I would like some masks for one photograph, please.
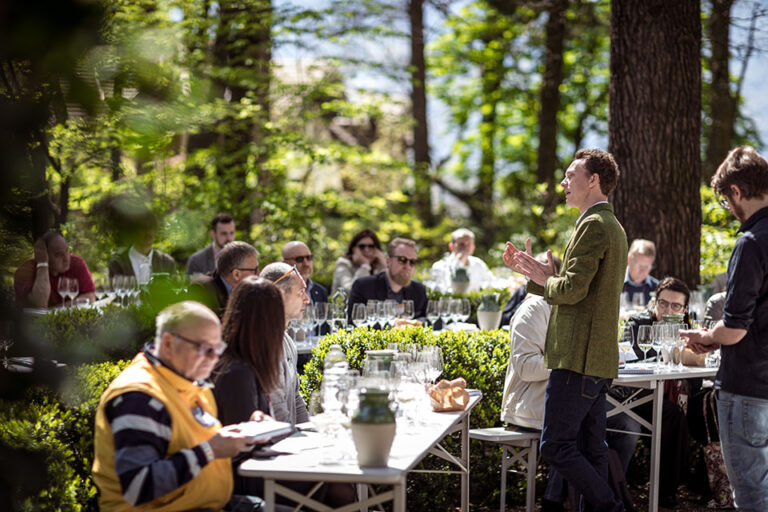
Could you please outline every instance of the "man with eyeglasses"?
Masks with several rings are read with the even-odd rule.
[[[469,291],[477,290],[489,286],[493,279],[493,275],[483,260],[473,255],[475,250],[475,234],[467,228],[461,228],[454,231],[451,235],[451,240],[449,244],[449,253],[433,264],[431,269],[433,277],[441,287],[447,290],[450,289],[452,279],[457,269],[461,268],[465,269],[469,278]]]
[[[412,279],[418,259],[416,244],[413,240],[402,238],[394,238],[387,247],[386,267],[385,271],[376,275],[360,278],[355,281],[351,289],[348,304],[348,319],[351,323],[351,315],[354,303],[365,303],[369,300],[394,300],[399,303],[408,300],[412,300],[414,304],[414,317],[423,321],[426,315],[427,294],[423,284]]]
[[[228,298],[234,286],[246,277],[259,274],[259,252],[252,246],[244,242],[236,241],[225,245],[220,252],[216,262],[216,269],[211,275],[203,275],[196,278],[190,286],[190,297],[206,305],[218,314],[222,319],[226,308]]]
[[[282,253],[283,262],[296,267],[307,285],[308,293],[311,304],[328,302],[328,293],[325,287],[318,283],[311,280],[311,276],[313,271],[313,262],[314,256],[307,245],[300,241],[290,241],[283,246]]]
[[[628,263],[622,292],[629,294],[630,301],[635,294],[642,294],[644,306],[650,302],[651,294],[659,284],[659,280],[649,274],[653,268],[656,255],[656,245],[651,241],[643,239],[635,239],[630,246],[627,259]]]
[[[689,347],[700,354],[721,348],[721,361],[715,382],[720,437],[727,474],[733,488],[734,502],[739,510],[768,511],[768,385],[768,241],[768,163],[753,147],[743,146],[731,150],[710,181],[714,192],[721,197],[721,205],[728,210],[742,223],[739,229],[741,235],[736,242],[727,268],[727,287],[722,319],[710,330],[682,331]]]
[[[231,458],[251,448],[249,438],[234,425],[223,427],[216,417],[217,407],[207,379],[226,346],[221,340],[221,325],[217,315],[198,302],[186,301],[165,308],[156,317],[156,336],[113,381],[101,396],[95,419],[95,454],[92,473],[100,492],[99,505],[102,511],[127,511],[139,506],[149,510],[188,510],[207,509],[220,510],[230,501],[233,485]]]
[[[286,329],[283,342],[283,356],[280,386],[270,396],[270,404],[273,416],[276,420],[287,422],[292,424],[306,422],[309,418],[305,403],[299,391],[299,385],[297,365],[298,356],[296,347]],[[309,301],[305,282],[296,266],[291,266],[282,262],[274,262],[264,267],[260,275],[263,278],[273,282],[281,292],[285,314],[285,321],[286,327],[290,321],[300,319]]]
[[[95,299],[95,286],[89,269],[85,261],[79,256],[70,253],[69,246],[61,234],[54,232],[47,232],[34,243],[34,257],[24,262],[17,270],[14,275],[14,288],[17,307],[45,308],[55,306],[62,303],[62,297],[58,292],[58,282],[63,277],[78,280],[79,297],[85,297],[92,303]]]

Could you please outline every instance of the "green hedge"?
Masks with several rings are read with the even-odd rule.
[[[18,473],[19,483],[12,487],[15,509],[29,511],[97,511],[97,490],[91,477],[91,467],[93,460],[93,433],[95,413],[100,395],[120,371],[127,366],[128,360],[115,363],[105,363],[80,366],[69,377],[63,391],[56,393],[40,388],[29,389],[24,400],[12,402],[0,401],[0,444],[6,452],[13,454],[13,464],[28,464],[27,472]],[[14,483],[14,475],[5,474],[7,480]]]
[[[471,417],[471,428],[500,426],[500,407],[509,353],[509,334],[503,331],[478,331],[471,333],[447,331],[434,333],[428,328],[421,327],[380,331],[360,327],[350,332],[342,332],[323,338],[313,352],[312,359],[307,364],[301,377],[301,389],[305,399],[319,387],[322,377],[322,362],[331,344],[340,344],[347,355],[351,369],[361,369],[366,350],[386,348],[388,343],[402,343],[420,345],[436,345],[442,348],[446,367],[441,378],[452,379],[464,376],[470,388],[480,389],[483,393],[482,401],[474,408]],[[441,475],[413,474],[408,480],[408,498],[409,510],[445,510],[458,504],[460,497],[457,475]],[[497,503],[500,478],[500,450],[472,440],[471,453],[471,500],[473,504],[493,505]],[[455,469],[449,465],[432,457],[425,464],[424,469]],[[444,445],[453,453],[458,453],[459,443],[457,439],[452,438]],[[522,503],[524,490],[522,482],[518,487],[517,499]],[[509,500],[516,500],[512,491]]]

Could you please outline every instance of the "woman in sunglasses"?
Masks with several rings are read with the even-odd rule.
[[[347,253],[337,260],[332,283],[331,294],[338,289],[342,289],[348,293],[356,279],[377,274],[386,269],[386,257],[381,248],[380,242],[376,234],[371,229],[364,229],[356,234],[349,244]]]

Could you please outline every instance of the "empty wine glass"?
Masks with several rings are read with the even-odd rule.
[[[426,317],[428,321],[433,328],[435,323],[439,318],[438,306],[438,302],[433,300],[429,300],[427,304],[426,311]]]
[[[329,303],[325,302],[317,302],[312,306],[314,310],[314,326],[317,331],[318,335],[320,335],[322,331],[322,327],[326,322],[328,318],[329,310]]]
[[[124,304],[123,299],[125,295],[126,279],[125,281],[126,276],[122,275],[114,275],[111,280],[112,289],[119,300],[119,303],[122,307]]]
[[[462,322],[466,322],[469,318],[471,314],[471,304],[468,298],[461,298],[460,301],[460,315],[459,320]]]
[[[57,292],[62,298],[62,304],[66,309],[66,300],[69,294],[69,282],[70,278],[61,276],[59,279],[57,287]]]
[[[400,317],[406,319],[414,319],[414,300],[404,300],[401,305],[402,306],[401,310]]]
[[[442,327],[445,328],[451,318],[451,298],[444,297],[439,299],[438,306],[438,312],[442,322]]]
[[[417,361],[425,363],[425,374],[428,382],[433,382],[442,374],[444,367],[444,362],[441,348],[438,346],[424,346],[417,355]]]
[[[352,322],[356,327],[360,327],[365,326],[368,316],[367,308],[365,304],[361,303],[357,303],[353,305],[352,315],[351,316]]]

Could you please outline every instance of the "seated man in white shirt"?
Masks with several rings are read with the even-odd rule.
[[[468,291],[478,290],[490,285],[493,278],[493,275],[484,262],[479,258],[473,256],[475,249],[475,234],[467,228],[459,228],[452,233],[449,245],[449,252],[445,257],[433,264],[432,269],[432,275],[440,288],[450,289],[453,276],[458,268],[465,268],[470,282]]]

